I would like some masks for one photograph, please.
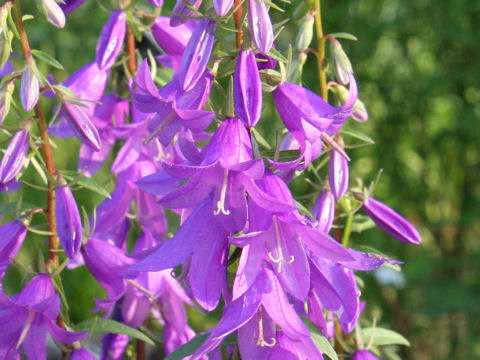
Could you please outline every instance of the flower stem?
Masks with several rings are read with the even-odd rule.
[[[317,62],[318,72],[320,87],[320,94],[323,99],[327,101],[328,96],[326,76],[324,68],[325,54],[325,38],[323,32],[321,16],[321,7],[320,0],[314,0],[314,8],[315,12],[314,16],[315,20],[315,25],[317,40]]]
[[[135,50],[136,50],[135,43],[135,37],[133,32],[129,25],[127,28],[126,45],[128,57],[128,68],[133,78],[136,74],[137,68]]]
[[[56,235],[49,235],[49,259],[48,263],[54,266],[54,268],[59,267],[59,255],[56,251],[59,247],[59,241],[57,235],[57,229],[55,215],[55,196],[54,185],[49,180],[48,185],[50,190],[47,195],[47,213],[48,231],[53,233]],[[39,100],[34,109],[36,118],[37,118],[39,131],[42,142],[41,146],[46,166],[48,171],[54,179],[56,176],[56,171],[54,163],[52,150],[49,142],[49,138],[46,121],[43,112],[41,105]],[[32,56],[26,31],[22,18],[22,14],[19,0],[14,0],[14,13],[17,29],[20,36],[20,42],[23,54],[26,59]]]
[[[353,219],[354,218],[353,213],[349,211],[347,215],[347,217],[345,225],[343,232],[342,239],[342,245],[347,248],[349,245],[350,236],[352,227]]]
[[[145,360],[146,356],[145,351],[145,342],[141,340],[137,339],[136,344],[136,360]]]
[[[234,15],[235,26],[237,30],[236,37],[236,45],[239,50],[243,43],[243,27],[242,29],[241,24],[243,13],[243,9],[242,0],[235,0],[234,2],[234,6],[235,10]]]

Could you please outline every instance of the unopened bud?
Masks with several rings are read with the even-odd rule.
[[[330,187],[334,195],[337,199],[341,198],[346,192],[348,188],[349,182],[349,171],[348,162],[337,150],[332,150],[330,159],[329,164],[329,177]]]
[[[353,70],[350,62],[341,45],[339,41],[334,38],[330,38],[330,43],[331,51],[333,58],[334,65],[334,69],[337,79],[344,85],[349,85],[349,73],[353,74]]]
[[[55,26],[59,28],[63,28],[65,25],[65,14],[55,0],[42,0],[42,4],[44,9],[46,12],[48,21]]]
[[[23,107],[26,112],[30,112],[34,108],[38,101],[39,95],[39,81],[34,72],[35,66],[35,62],[31,56],[25,60],[25,68],[22,74],[21,79],[20,96],[21,102]]]
[[[56,219],[58,236],[61,244],[66,254],[69,258],[73,258],[80,248],[82,240],[82,226],[78,208],[70,188],[65,184],[55,189],[55,217]],[[63,178],[59,178],[61,182],[64,182]]]
[[[313,38],[314,28],[314,12],[309,12],[303,19],[296,37],[295,45],[300,52],[307,50],[311,43]]]
[[[326,189],[321,191],[316,201],[313,209],[312,214],[318,221],[318,229],[326,233],[330,231],[334,220],[335,210],[335,198],[333,194],[329,189]]]
[[[77,137],[84,143],[89,146],[96,151],[100,151],[101,142],[100,137],[98,131],[89,116],[83,111],[81,107],[75,104],[65,101],[62,105],[62,112]]]
[[[248,0],[248,22],[252,40],[259,52],[265,55],[270,51],[273,45],[274,35],[273,27],[269,15],[267,6],[263,0]]]
[[[231,8],[233,4],[234,1],[232,0],[213,0],[213,4],[216,12],[219,16],[225,16]]]
[[[112,12],[112,14],[103,28],[97,45],[96,54],[96,63],[101,70],[112,66],[123,45],[126,31],[126,13],[117,10]]]
[[[0,184],[7,184],[14,180],[17,175],[20,171],[26,158],[28,152],[29,146],[29,130],[21,130],[15,134],[10,143],[0,164]]]
[[[355,120],[359,122],[364,122],[368,120],[368,113],[364,104],[358,97],[352,109],[351,117]],[[341,85],[336,84],[330,88],[338,98],[343,105],[348,99],[349,91],[345,87]]]
[[[150,4],[156,7],[162,7],[163,5],[163,0],[148,0]]]

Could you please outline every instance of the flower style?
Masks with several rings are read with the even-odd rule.
[[[55,292],[53,284],[49,276],[45,274],[40,274],[33,278],[21,292],[12,298],[7,297],[0,289],[0,334],[0,359],[16,359],[20,354],[20,347],[22,346],[26,355],[30,359],[46,360],[47,338],[47,332],[57,341],[64,343],[70,343],[81,340],[87,333],[68,332],[60,327],[55,323],[60,311],[60,297]]]

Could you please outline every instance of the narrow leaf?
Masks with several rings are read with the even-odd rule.
[[[102,187],[96,182],[94,180],[74,171],[62,171],[62,176],[69,181],[75,180],[77,184],[82,187],[97,193],[104,197],[111,198],[110,193]]]
[[[304,317],[302,317],[305,324],[311,335],[313,341],[319,350],[333,360],[338,360],[338,357],[334,349],[327,338],[323,336],[323,335],[319,330],[314,324]]]
[[[172,353],[167,356],[164,360],[180,360],[188,356],[193,354],[206,340],[210,334],[203,334],[197,336],[193,338],[188,342],[180,347]]]
[[[401,345],[410,346],[409,341],[405,337],[398,333],[394,331],[388,329],[376,327],[375,328],[371,327],[372,328],[366,328],[362,329],[363,337],[366,343],[370,343],[370,342],[373,337],[372,345]]]
[[[34,49],[32,50],[31,50],[33,55],[40,60],[58,69],[63,70],[64,68],[62,64],[50,55],[44,52],[39,50]]]
[[[75,331],[86,331],[104,333],[124,334],[129,336],[143,341],[154,346],[154,342],[142,332],[138,330],[116,321],[110,319],[96,318],[92,318],[84,321],[74,326]]]
[[[287,63],[287,60],[279,51],[272,47],[269,53],[268,52],[268,56],[278,61],[280,61],[284,63]]]
[[[369,144],[373,144],[375,143],[373,139],[367,135],[359,131],[352,129],[348,129],[344,128],[339,132],[343,135],[351,136],[352,137],[357,139],[361,141]]]
[[[345,32],[338,32],[330,34],[329,35],[338,39],[341,39],[339,38],[355,41],[359,40],[355,37],[355,36],[349,33]]]

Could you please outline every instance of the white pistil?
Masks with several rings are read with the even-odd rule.
[[[217,210],[214,211],[214,215],[218,215],[221,213],[225,215],[229,215],[230,211],[226,209],[225,208],[226,193],[228,182],[228,175],[229,171],[228,169],[224,169],[224,176],[222,184],[220,196],[220,200],[217,203]]]
[[[292,254],[288,260],[285,259],[282,248],[281,244],[280,235],[281,237],[280,232],[276,216],[275,217],[274,215],[272,220],[275,230],[276,243],[277,245],[278,258],[275,258],[271,251],[267,254],[269,258],[272,262],[277,264],[277,272],[280,273],[282,269],[282,263],[291,264],[294,262],[295,258]]]
[[[267,342],[264,338],[263,321],[263,314],[261,309],[259,309],[258,316],[258,339],[257,337],[256,345],[264,347],[264,346],[271,347],[275,346],[276,342],[276,340],[273,336],[271,339],[271,343]]]

